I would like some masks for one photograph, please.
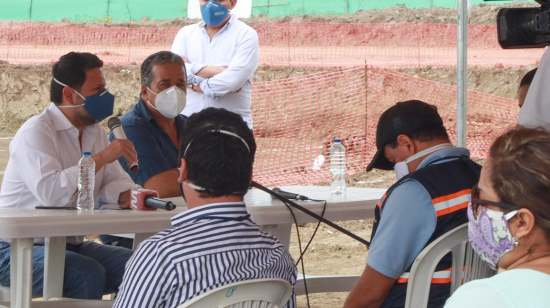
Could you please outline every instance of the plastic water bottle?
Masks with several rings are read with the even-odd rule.
[[[345,193],[346,187],[346,183],[345,179],[346,173],[346,150],[340,139],[334,139],[334,142],[329,151],[329,165],[332,177],[330,187],[332,194],[341,194]]]
[[[84,211],[89,211],[93,210],[95,205],[94,200],[95,171],[95,161],[91,157],[91,152],[84,152],[83,155],[78,164],[78,192],[77,209]]]

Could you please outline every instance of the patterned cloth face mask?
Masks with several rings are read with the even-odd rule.
[[[510,233],[508,221],[517,214],[518,210],[511,211],[507,215],[502,212],[489,209],[483,206],[476,206],[475,201],[482,201],[478,199],[472,199],[474,203],[474,207],[470,201],[467,212],[469,221],[468,230],[469,241],[474,249],[483,260],[494,270],[496,270],[498,261],[501,257],[515,248],[514,243],[517,239]]]

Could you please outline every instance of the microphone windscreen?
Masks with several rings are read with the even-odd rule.
[[[117,117],[111,117],[108,121],[107,126],[108,124],[109,129],[112,130],[116,127],[119,126],[121,126],[121,122],[119,118]]]

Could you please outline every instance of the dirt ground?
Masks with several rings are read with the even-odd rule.
[[[9,155],[8,145],[16,131],[24,121],[43,110],[49,103],[49,93],[51,64],[29,65],[12,65],[0,62],[0,116],[2,120],[0,124],[0,182],[2,179]],[[363,245],[322,224],[305,257],[306,274],[331,275],[361,274],[364,267],[367,254],[367,250]],[[414,10],[402,7],[371,11],[362,11],[346,16],[296,16],[281,18],[255,17],[245,21],[250,23],[309,21],[314,22],[409,22],[456,23],[456,10],[439,8]],[[519,67],[493,68],[470,67],[468,73],[468,89],[516,99],[517,87],[520,79],[533,65]],[[111,66],[105,66],[104,71],[109,90],[116,96],[115,115],[121,116],[136,102],[139,89],[139,67],[135,65],[127,66]],[[301,67],[277,67],[261,66],[255,74],[255,82],[282,79],[327,70],[327,68]],[[360,174],[348,179],[348,186],[387,188],[396,180],[393,172],[373,171],[368,173]],[[401,72],[415,76],[449,84],[456,84],[456,69],[451,67],[439,68],[429,67],[400,69]],[[324,308],[341,307],[348,293],[310,294],[311,307]],[[482,5],[471,8],[470,24],[493,24],[498,10],[497,6]],[[369,238],[373,222],[362,220],[338,223],[342,226],[364,238]],[[123,25],[138,26],[181,26],[197,21],[177,19],[169,21],[142,21]],[[304,246],[315,229],[315,224],[307,224],[299,227]],[[293,231],[290,250],[295,258],[299,255],[295,231]],[[505,4],[505,6],[537,6],[533,3]],[[305,295],[298,298],[299,307],[306,307]],[[105,26],[122,24],[109,23]]]

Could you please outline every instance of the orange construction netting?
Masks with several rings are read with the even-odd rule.
[[[378,119],[382,112],[397,102],[412,99],[419,99],[436,105],[454,143],[456,139],[456,87],[376,67],[369,66],[342,69],[281,80],[254,83],[253,96],[254,131],[258,145],[254,179],[265,185],[294,185],[327,182],[331,179],[328,167],[328,150],[334,138],[342,138],[347,150],[348,175],[363,172],[376,150],[375,133]],[[469,90],[467,143],[473,157],[485,157],[491,143],[498,135],[515,125],[519,110],[514,100]],[[321,155],[327,158],[319,170],[314,169],[314,160]]]
[[[392,71],[386,68],[434,65],[456,66],[456,25],[404,23],[385,24],[307,23],[267,23],[250,25],[259,32],[261,65],[319,66],[340,67],[332,70],[293,78],[254,83],[253,104],[254,129],[258,144],[254,179],[265,185],[311,184],[329,181],[328,161],[317,170],[312,164],[318,156],[326,156],[334,137],[343,138],[347,151],[348,175],[363,172],[375,150],[375,128],[380,114],[396,102],[411,99],[419,99],[437,105],[454,142],[456,135],[456,86],[431,81]],[[108,64],[139,64],[149,55],[160,50],[169,50],[179,27],[127,27],[15,22],[0,22],[0,59],[15,63],[44,63],[57,61],[60,56],[70,51],[87,51],[95,53]],[[468,147],[474,157],[484,157],[493,139],[515,123],[518,111],[517,103],[513,100],[477,92],[468,91]],[[468,51],[470,65],[498,66],[535,64],[540,58],[544,50],[503,50],[496,44],[496,26],[470,25]]]
[[[260,46],[260,64],[265,65],[316,66],[343,66],[372,65],[384,67],[439,66],[455,66],[457,57],[457,26],[453,24],[399,23],[342,23],[286,22],[255,24],[250,25],[258,31]],[[169,50],[179,27],[133,27],[24,22],[0,22],[0,59],[13,63],[45,63],[57,61],[60,56],[70,51],[88,51],[96,54],[108,64],[139,64],[149,55],[160,50]],[[468,56],[469,65],[488,66],[503,66],[536,64],[542,55],[543,49],[517,50],[502,50],[497,43],[496,25],[469,25]]]

